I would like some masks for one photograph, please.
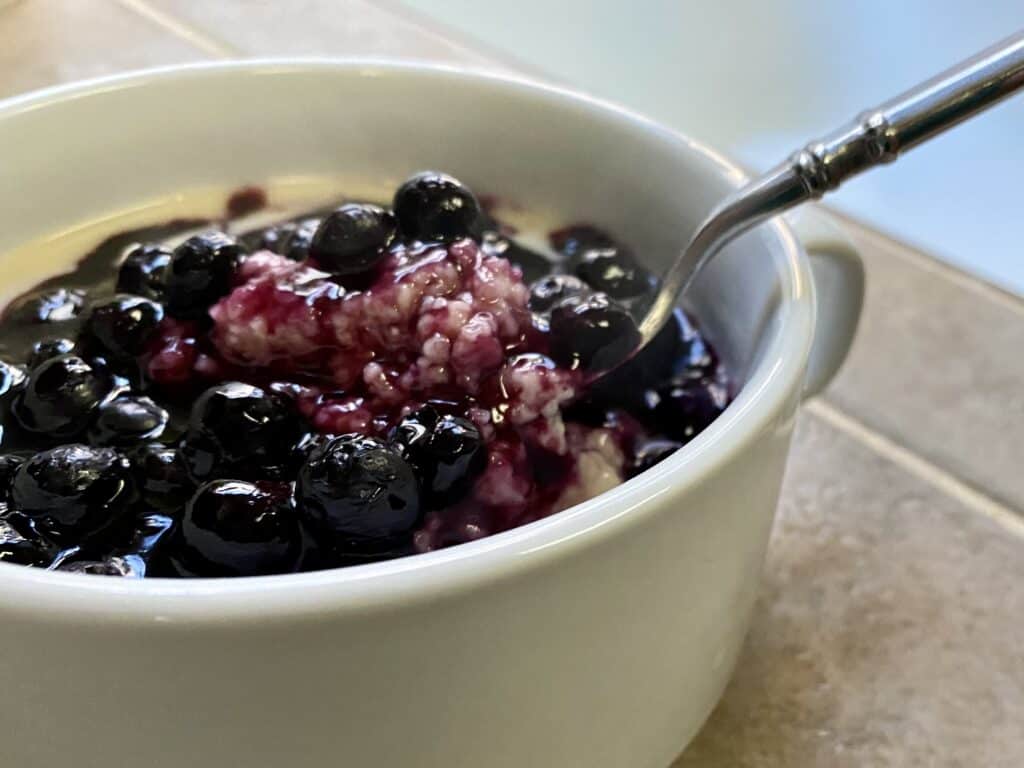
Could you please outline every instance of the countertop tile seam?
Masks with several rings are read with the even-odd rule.
[[[999,501],[883,434],[873,429],[821,398],[808,401],[804,406],[808,411],[874,453],[895,464],[910,474],[957,501],[967,508],[989,519],[1014,536],[1024,539],[1024,510],[1018,510]]]
[[[239,58],[245,56],[244,52],[196,27],[152,6],[144,0],[116,0],[121,6],[182,40],[206,54],[222,59]]]

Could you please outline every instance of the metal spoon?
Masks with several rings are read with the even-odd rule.
[[[683,252],[665,273],[658,293],[639,325],[641,339],[637,350],[652,340],[671,314],[679,296],[689,287],[697,273],[729,242],[761,222],[810,200],[816,200],[839,187],[844,181],[874,166],[890,163],[905,152],[995,104],[1024,87],[1024,32],[1020,32],[882,105],[863,113],[849,124],[793,154],[789,159],[724,199],[701,224]]]

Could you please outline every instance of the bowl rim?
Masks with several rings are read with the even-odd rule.
[[[542,567],[640,523],[653,511],[651,501],[668,493],[681,494],[718,469],[765,431],[770,431],[800,390],[813,334],[815,313],[811,277],[806,257],[789,227],[779,220],[762,225],[761,234],[772,246],[781,284],[779,322],[760,360],[725,412],[692,441],[657,466],[588,501],[529,524],[455,547],[383,562],[305,573],[214,579],[102,579],[0,563],[0,613],[44,616],[52,622],[70,622],[85,618],[107,622],[197,624],[314,618],[325,611],[365,612],[383,610],[476,587]],[[597,120],[614,121],[657,136],[703,158],[726,182],[739,187],[748,177],[737,165],[703,144],[620,105],[567,88],[516,75],[448,65],[360,58],[280,57],[191,63],[138,70],[49,87],[0,100],[0,122],[24,111],[46,108],[104,91],[134,88],[176,79],[308,73],[349,77],[425,77],[472,83],[506,91],[512,97],[552,103],[570,101]]]

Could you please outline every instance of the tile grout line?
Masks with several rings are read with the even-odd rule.
[[[834,428],[855,440],[871,451],[889,460],[912,475],[984,516],[1013,535],[1024,538],[1024,517],[1009,507],[961,480],[942,468],[871,428],[820,398],[806,402],[803,407],[812,414],[820,418]]]
[[[217,39],[194,27],[179,20],[165,12],[153,7],[143,0],[116,0],[123,7],[206,53],[218,58],[237,58],[243,55],[242,51],[222,41]]]

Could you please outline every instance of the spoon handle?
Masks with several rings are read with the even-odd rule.
[[[664,276],[663,286],[639,328],[645,341],[653,337],[671,311],[679,294],[685,290],[696,273],[725,243],[759,223],[804,202],[818,199],[837,188],[846,180],[870,168],[894,161],[899,155],[954,126],[1024,88],[1024,32],[1020,32],[872,110],[868,110],[848,124],[797,151],[789,159],[723,200],[705,219],[683,253]]]
[[[810,143],[790,159],[793,169],[804,180],[810,198],[815,199],[836,188],[847,179],[875,165],[891,162],[901,154],[997,103],[1024,87],[1024,31],[990,48],[874,109],[863,113],[853,122],[818,141]]]

